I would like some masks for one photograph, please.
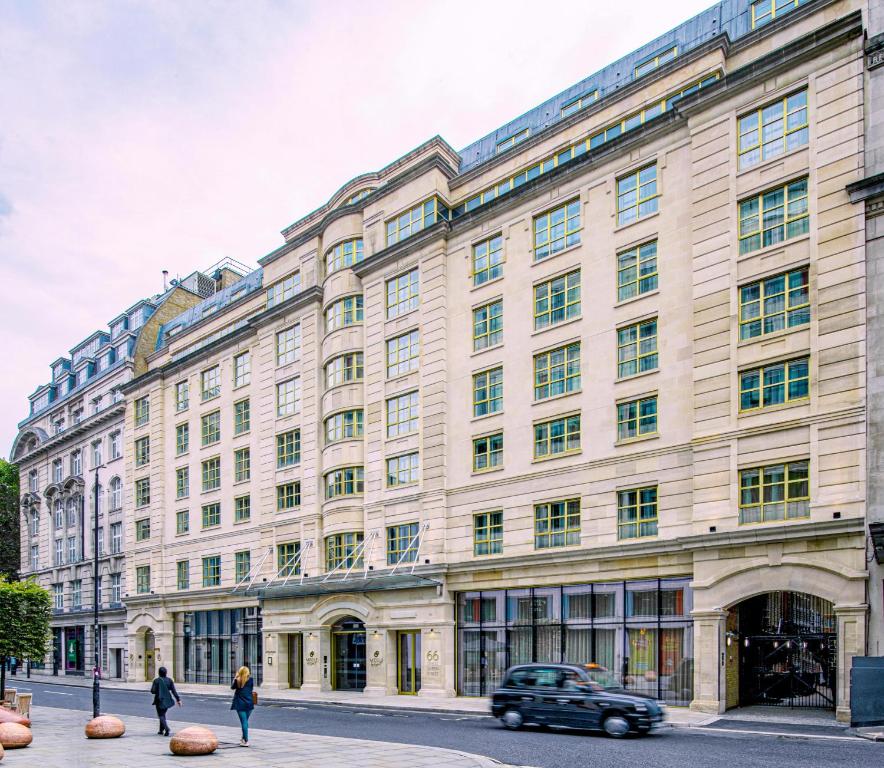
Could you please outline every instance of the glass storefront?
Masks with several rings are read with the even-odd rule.
[[[229,685],[239,666],[248,666],[258,686],[263,681],[262,620],[259,608],[239,608],[235,609],[190,612],[184,614],[184,682]]]
[[[625,689],[661,698],[674,704],[688,704],[693,697],[693,640],[689,578],[679,578],[458,593],[458,648],[459,670],[458,688],[460,695],[479,696],[491,694],[509,666],[532,662],[597,664],[609,670]]]

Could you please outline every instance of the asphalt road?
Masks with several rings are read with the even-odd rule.
[[[780,727],[731,721],[726,727],[668,729],[647,737],[613,740],[594,734],[560,730],[544,731],[532,728],[510,733],[491,717],[365,709],[335,705],[260,704],[250,720],[253,728],[436,746],[485,755],[509,764],[555,768],[598,766],[602,768],[718,768],[722,766],[796,768],[863,768],[884,762],[884,745],[852,737],[837,736],[842,732],[833,728]],[[209,725],[235,725],[237,721],[226,697],[186,696],[183,709],[169,710],[169,720],[174,733],[175,719],[200,722]],[[18,689],[33,690],[33,705],[91,711],[91,688],[57,685],[13,679]],[[101,711],[121,715],[154,716],[150,693],[104,689],[101,695]],[[776,736],[743,732],[781,730]],[[795,731],[818,735],[814,739]]]

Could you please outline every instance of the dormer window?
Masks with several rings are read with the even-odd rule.
[[[676,57],[678,50],[677,45],[672,47],[658,52],[635,66],[634,73],[634,78],[637,79],[651,72],[672,60]]]
[[[599,93],[598,89],[594,89],[571,101],[564,105],[561,109],[561,117],[566,117],[579,111],[597,101],[599,97]]]
[[[530,128],[527,127],[498,142],[496,146],[496,152],[500,153],[509,149],[528,138],[530,134]]]

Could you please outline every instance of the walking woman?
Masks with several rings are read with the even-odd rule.
[[[153,700],[159,720],[159,728],[158,735],[170,736],[170,732],[166,718],[166,711],[173,707],[176,702],[178,706],[182,706],[182,701],[175,687],[174,681],[167,676],[167,671],[165,667],[159,667],[159,675],[152,683],[151,692],[154,696]]]
[[[236,710],[240,721],[242,732],[241,747],[249,747],[248,734],[248,723],[249,717],[254,707],[254,700],[255,696],[253,692],[254,683],[250,675],[250,670],[245,666],[241,666],[237,672],[231,686],[234,691],[234,695],[230,710]]]

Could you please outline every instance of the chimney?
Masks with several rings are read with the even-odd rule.
[[[163,269],[165,270],[162,270],[163,280],[163,292],[165,293],[168,289],[168,274],[169,274],[168,270]]]

